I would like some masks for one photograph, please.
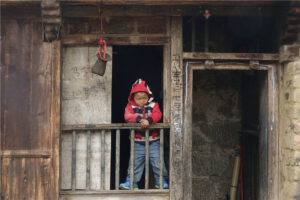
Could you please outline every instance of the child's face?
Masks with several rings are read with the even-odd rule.
[[[148,102],[149,98],[147,93],[143,92],[137,92],[136,94],[135,92],[133,99],[136,104],[140,107],[142,107]]]

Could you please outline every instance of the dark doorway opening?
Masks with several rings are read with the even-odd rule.
[[[163,46],[113,46],[113,63],[112,86],[112,123],[126,123],[124,119],[124,111],[128,101],[128,97],[133,83],[140,78],[146,81],[150,88],[154,96],[154,101],[158,102],[161,110],[163,112]],[[124,182],[126,178],[129,159],[130,151],[129,131],[123,130],[121,131],[120,146],[120,182]],[[113,132],[112,137],[112,143],[111,184],[113,190],[115,187],[115,162],[114,164],[115,156],[115,135]],[[138,188],[143,188],[143,178],[142,178]]]
[[[242,148],[243,190],[244,198],[246,200],[266,199],[267,191],[268,170],[267,166],[268,134],[268,71],[243,70],[198,70],[193,72],[193,97],[192,120],[192,168],[193,172],[192,183],[192,199],[227,199],[230,191],[235,156],[240,154],[240,148]],[[237,199],[240,199],[241,187],[241,179],[239,181]]]

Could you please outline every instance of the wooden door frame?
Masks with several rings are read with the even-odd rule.
[[[267,71],[268,81],[268,148],[267,152],[268,166],[268,178],[267,182],[268,194],[268,200],[278,200],[279,196],[279,152],[278,107],[279,92],[278,89],[279,84],[278,81],[278,65],[274,64],[258,65],[255,69],[251,66],[243,63],[234,65],[230,62],[226,63],[211,65],[206,65],[202,62],[192,61],[185,61],[185,83],[184,106],[185,104],[184,113],[184,124],[183,161],[185,168],[183,171],[184,175],[184,195],[185,199],[192,199],[192,106],[193,84],[193,72],[197,70],[263,70]]]

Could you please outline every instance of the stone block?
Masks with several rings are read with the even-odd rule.
[[[199,135],[193,134],[192,143],[192,147],[193,151],[197,151],[205,153],[210,153],[211,151],[211,144],[204,139],[203,136]]]
[[[300,176],[300,170],[299,166],[288,166],[287,169],[287,177],[288,181],[299,181],[300,179],[299,174]]]
[[[236,147],[239,143],[239,134],[241,123],[239,122],[222,122],[224,123],[204,124],[206,123],[201,124],[200,128],[202,133],[215,145],[220,147],[224,149],[228,148],[231,149],[235,149]]]
[[[287,115],[290,119],[300,119],[300,104],[288,104],[290,105],[286,106],[285,111]]]
[[[192,199],[195,200],[203,199],[208,200],[216,200],[216,192],[215,183],[210,181],[211,180],[205,179],[194,179],[193,177],[192,184]]]
[[[283,45],[280,49],[280,61],[281,63],[285,62],[289,62],[298,60],[300,57],[300,46],[296,44],[294,45]]]
[[[212,166],[212,159],[211,155],[208,155],[202,154],[196,151],[195,150],[192,154],[192,167],[193,177],[211,176],[209,175],[211,175],[213,171]]]
[[[300,88],[300,74],[296,74],[292,76],[292,86],[295,88]]]
[[[298,61],[290,62],[286,63],[284,66],[283,71],[284,69],[284,74],[293,74],[291,75],[295,74],[300,73],[300,60],[296,60]]]

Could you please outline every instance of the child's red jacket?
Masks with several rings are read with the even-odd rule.
[[[149,124],[159,122],[162,116],[158,103],[153,101],[152,93],[147,85],[144,80],[138,79],[132,86],[132,88],[128,99],[129,103],[127,105],[125,109],[125,113],[124,115],[126,122],[131,123],[139,123],[141,119],[147,119],[149,122]],[[133,94],[137,92],[145,92],[149,95],[149,99],[147,103],[143,108],[139,108],[136,104],[133,99]],[[135,141],[145,141],[145,131],[136,131],[135,134]],[[149,134],[149,141],[151,141],[159,139],[159,130],[155,129],[157,130],[150,131]]]

